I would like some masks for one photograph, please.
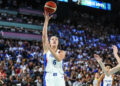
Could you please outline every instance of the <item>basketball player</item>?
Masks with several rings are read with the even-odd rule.
[[[97,86],[97,84],[99,77],[100,76],[98,72],[96,74],[95,72],[95,77],[93,81],[93,86]]]
[[[53,35],[50,39],[50,43],[48,40],[47,28],[48,26],[49,20],[50,20],[52,16],[49,16],[49,13],[45,12],[44,16],[45,18],[44,26],[43,27],[42,38],[44,53],[44,69],[45,67],[44,74],[44,86],[65,86],[65,82],[64,77],[63,67],[62,62],[63,64],[63,60],[65,57],[65,51],[61,50],[58,49],[58,41],[59,43],[58,37],[54,36]]]
[[[116,46],[115,45],[111,48],[113,48],[113,52],[116,59],[117,59],[118,65],[117,66],[113,68],[108,71],[107,70],[103,62],[102,61],[102,60],[99,55],[95,54],[94,53],[94,57],[95,57],[97,61],[100,65],[106,76],[107,75],[108,76],[113,74],[119,71],[120,71],[120,59],[117,53],[118,53],[118,50]]]
[[[115,76],[111,75],[108,76],[103,73],[98,80],[97,85],[98,86],[113,86],[113,84],[114,82],[113,83],[114,79],[113,81],[114,77]],[[106,64],[106,68],[108,72],[110,69],[111,67],[112,69],[112,65],[108,64]]]

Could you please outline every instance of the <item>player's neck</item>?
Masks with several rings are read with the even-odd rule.
[[[55,51],[56,53],[57,51],[57,47],[55,46],[51,46],[51,49]]]

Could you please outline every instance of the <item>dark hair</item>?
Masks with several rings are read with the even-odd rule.
[[[110,66],[112,69],[112,65],[110,64],[105,64],[105,66]]]

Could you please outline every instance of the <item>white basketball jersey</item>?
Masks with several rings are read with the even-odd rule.
[[[63,61],[60,61],[60,62],[55,59],[55,58],[49,50],[44,56],[44,60],[45,64],[44,62],[45,68],[45,72],[52,73],[57,73],[64,74],[63,69]],[[58,54],[59,50],[58,49],[56,53]]]
[[[105,75],[104,79],[103,80],[103,86],[112,86],[112,82],[113,78],[112,80],[112,75],[108,76]]]

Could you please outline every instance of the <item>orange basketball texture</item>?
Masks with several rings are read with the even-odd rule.
[[[52,1],[49,1],[45,3],[44,10],[50,14],[52,14],[56,11],[57,7],[56,3]]]

